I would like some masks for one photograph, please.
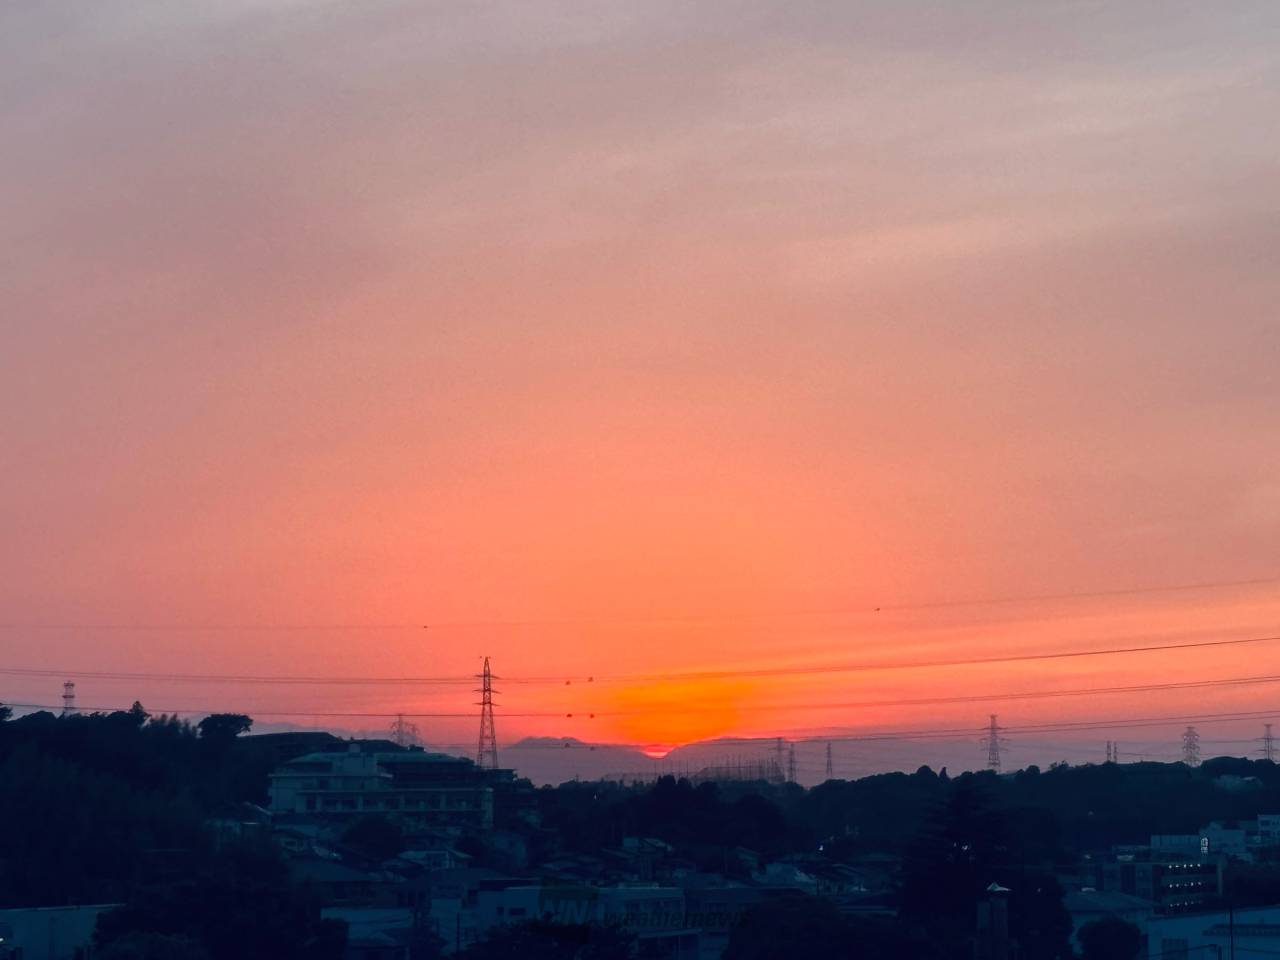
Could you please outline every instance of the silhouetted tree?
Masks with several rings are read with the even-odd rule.
[[[844,957],[848,946],[849,930],[844,918],[830,901],[805,896],[767,901],[748,911],[733,929],[723,956],[724,960],[774,960],[779,957]]]
[[[224,742],[233,740],[250,729],[253,721],[250,717],[239,714],[213,714],[202,719],[197,726],[201,739]]]
[[[1115,916],[1107,916],[1082,925],[1077,935],[1081,948],[1081,960],[1134,960],[1142,947],[1142,933],[1136,925]]]
[[[99,916],[95,940],[104,951],[119,942],[147,934],[182,938],[200,945],[211,960],[341,960],[346,946],[345,924],[320,920],[318,908],[289,886],[284,866],[274,855],[245,851],[210,861],[194,876],[144,888],[124,906]]]

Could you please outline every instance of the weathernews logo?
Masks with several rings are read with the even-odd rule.
[[[626,901],[616,904],[612,911],[602,902],[599,889],[590,886],[566,884],[544,884],[540,890],[538,900],[538,913],[544,921],[558,924],[615,926],[627,929],[673,929],[686,926],[689,919],[685,914],[683,902],[680,898],[662,897]]]
[[[596,889],[588,886],[559,884],[545,884],[540,891],[538,905],[540,916],[551,922],[563,924],[589,924],[595,920],[598,907],[599,895]]]

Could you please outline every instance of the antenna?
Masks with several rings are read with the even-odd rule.
[[[483,672],[478,677],[482,682],[482,687],[477,692],[481,693],[482,699],[479,703],[481,708],[480,728],[476,763],[479,768],[494,770],[498,769],[497,745],[493,711],[493,703],[492,696],[494,692],[492,685],[493,676],[491,672],[489,656],[484,658]]]
[[[828,780],[834,779],[833,766],[832,744],[829,740],[826,745],[825,756],[825,775]]]
[[[1004,728],[999,727],[996,714],[990,714],[989,723],[986,734],[980,743],[987,748],[988,755],[987,760],[987,768],[998,774],[1001,772],[1001,754],[1005,746],[1005,740],[999,736],[999,731]]]
[[[1275,758],[1275,746],[1271,723],[1264,724],[1264,734],[1262,740],[1262,748],[1263,758],[1269,762],[1274,762]]]
[[[1200,762],[1200,740],[1198,732],[1195,726],[1187,726],[1182,736],[1182,744],[1183,762],[1192,767],[1198,766]]]
[[[72,681],[66,681],[63,688],[64,690],[62,697],[64,705],[62,712],[63,717],[71,716],[77,713],[75,702],[76,695],[75,690],[75,683]]]
[[[789,744],[788,757],[788,781],[793,783],[797,782],[797,768],[795,746],[794,742]]]

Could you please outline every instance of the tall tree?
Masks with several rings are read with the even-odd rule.
[[[253,721],[249,716],[238,714],[213,714],[202,719],[197,726],[201,738],[212,741],[229,742],[250,729]]]

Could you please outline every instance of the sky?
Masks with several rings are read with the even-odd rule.
[[[235,0],[188,5],[155,0],[16,0],[0,9],[0,668],[48,674],[0,673],[0,702],[54,703],[74,670],[81,704],[205,712],[235,708],[287,720],[381,729],[389,712],[457,714],[416,720],[429,740],[467,743],[477,727],[470,677],[488,654],[500,676],[499,737],[567,736],[664,748],[707,737],[981,727],[994,712],[1006,725],[1272,709],[1277,684],[999,700],[1004,695],[1268,675],[1280,642],[1122,655],[884,670],[880,666],[1280,635],[1280,6],[1262,2],[855,3]],[[447,678],[448,684],[279,684],[245,678]]]

